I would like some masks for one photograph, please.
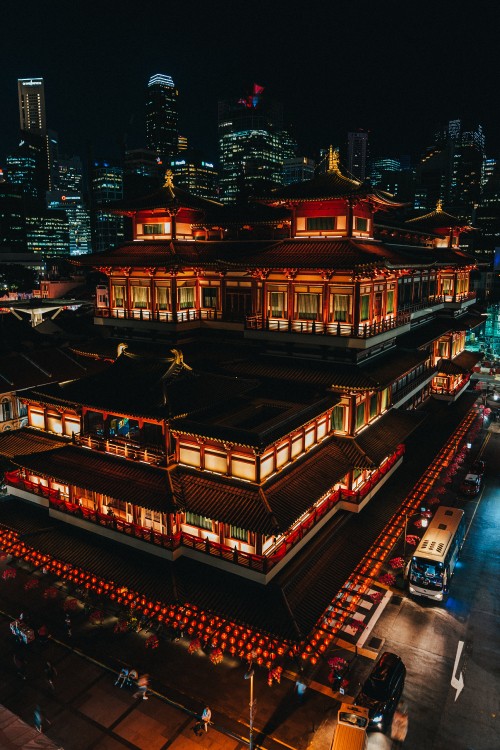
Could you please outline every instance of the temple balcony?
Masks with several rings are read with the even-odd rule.
[[[107,438],[95,435],[88,434],[74,433],[73,438],[73,442],[77,445],[97,451],[108,453],[132,460],[142,461],[154,465],[159,465],[164,464],[166,456],[164,447],[154,444],[147,444],[140,441],[115,436]]]
[[[461,310],[466,309],[476,302],[476,291],[469,291],[461,294],[453,295],[444,295],[444,309],[453,310]]]
[[[321,345],[329,344],[336,347],[351,348],[369,348],[410,330],[410,311],[405,311],[379,321],[355,324],[336,322],[326,323],[318,321],[295,320],[256,316],[247,316],[245,324],[245,337],[272,340],[277,334],[286,335],[288,340],[298,342],[302,340],[302,336],[322,336]]]
[[[465,376],[457,383],[448,390],[445,388],[438,386],[432,386],[430,390],[431,395],[436,399],[451,402],[455,402],[464,392],[469,387],[470,376],[469,374]]]
[[[166,324],[171,331],[197,329],[202,327],[223,328],[243,328],[244,315],[232,313],[225,314],[215,309],[198,309],[180,310],[175,315],[172,311],[162,310],[153,311],[145,309],[126,310],[122,308],[94,308],[94,325],[121,327],[146,327],[151,330],[165,330]]]
[[[438,369],[436,365],[426,368],[421,374],[421,375],[407,383],[405,386],[392,393],[392,406],[395,408],[399,408],[407,401],[419,392],[427,383],[431,382],[433,378],[437,373]]]

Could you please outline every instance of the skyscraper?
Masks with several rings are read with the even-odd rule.
[[[45,102],[44,83],[43,78],[29,78],[27,79],[18,79],[18,95],[19,105],[20,127],[21,131],[31,132],[44,136],[46,133],[46,123]]]
[[[175,156],[178,150],[178,109],[177,102],[178,92],[171,77],[163,74],[156,74],[151,77],[148,83],[146,106],[146,133],[147,145],[149,149],[155,151],[166,166],[170,159]]]
[[[218,199],[218,173],[214,167],[213,163],[201,159],[201,157],[198,153],[191,150],[186,150],[170,163],[170,167],[175,176],[174,180],[176,187],[181,187],[188,192],[201,197],[209,199]]]
[[[359,180],[364,181],[367,175],[368,149],[368,132],[363,130],[353,131],[348,133],[348,170],[352,176]]]
[[[123,168],[104,162],[95,162],[92,172],[91,181],[92,203],[92,244],[94,252],[101,252],[122,243],[125,238],[123,217],[114,214],[109,211],[103,210],[102,204],[108,204],[123,197]]]
[[[252,93],[236,101],[219,101],[218,117],[221,201],[225,203],[233,202],[242,197],[266,195],[272,188],[282,185],[282,172],[283,157],[285,149],[287,158],[293,155],[289,151],[290,136],[283,128],[282,105],[277,103],[266,101],[263,97],[263,87],[254,84]]]

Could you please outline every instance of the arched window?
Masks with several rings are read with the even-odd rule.
[[[8,421],[12,419],[12,405],[10,399],[4,398],[1,403],[0,416],[1,421]]]

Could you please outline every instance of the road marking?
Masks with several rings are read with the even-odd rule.
[[[461,671],[458,679],[455,677],[461,655],[463,649],[464,643],[463,641],[459,641],[458,643],[453,672],[451,679],[451,686],[458,691],[457,692],[455,697],[455,701],[456,701],[464,687],[464,681],[463,676]]]

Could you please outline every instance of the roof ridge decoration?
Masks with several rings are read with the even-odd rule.
[[[436,205],[436,209],[435,209],[437,213],[442,213],[443,211],[443,202],[442,198],[439,198],[437,201]]]
[[[167,169],[165,173],[165,177],[163,187],[166,188],[174,188],[173,177],[173,172],[171,169]]]

